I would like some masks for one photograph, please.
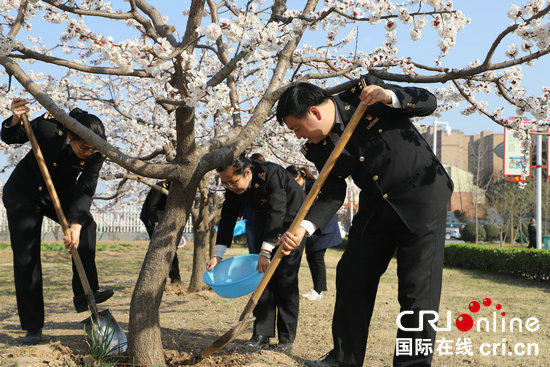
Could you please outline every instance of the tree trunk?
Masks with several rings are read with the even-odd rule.
[[[211,226],[210,233],[210,237],[209,256],[210,258],[214,256],[216,242],[217,236],[217,232],[214,228],[214,226]],[[218,219],[213,222],[213,223],[217,223],[219,221],[219,217]]]
[[[475,217],[475,244],[478,244],[479,239],[478,230],[478,216],[477,205],[477,201],[474,205]]]
[[[511,217],[510,222],[510,243],[513,245],[515,241],[514,230],[514,219],[515,218]]]
[[[211,241],[210,238],[213,225],[210,220],[210,210],[219,210],[215,207],[216,199],[215,195],[209,191],[211,173],[204,176],[199,185],[200,198],[195,203],[195,207],[192,213],[194,232],[194,242],[193,263],[192,272],[188,288],[188,292],[196,292],[203,289],[203,285],[202,276],[205,270],[205,265],[208,259]]]
[[[209,230],[205,230],[202,228],[199,230],[194,230],[194,242],[193,261],[192,272],[188,288],[188,292],[196,292],[202,290],[204,284],[202,278],[202,276],[205,270],[206,263],[208,260],[208,252],[210,241],[210,235]]]
[[[130,308],[128,344],[128,351],[134,363],[141,365],[164,365],[165,361],[161,338],[159,310],[170,266],[177,248],[177,240],[182,235],[186,220],[192,204],[192,199],[195,195],[197,184],[192,182],[185,188],[179,182],[172,182],[164,217],[159,223],[153,235],[133,293]]]

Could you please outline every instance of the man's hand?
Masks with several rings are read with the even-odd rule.
[[[264,273],[267,269],[270,264],[270,259],[264,256],[259,256],[258,261],[257,269],[260,273]]]
[[[213,256],[206,264],[206,269],[208,270],[212,270],[222,259],[216,256]]]
[[[82,226],[81,224],[74,222],[70,224],[69,230],[71,234],[71,238],[67,237],[69,236],[64,236],[63,241],[67,249],[70,250],[74,247],[75,248],[77,248],[79,244],[80,234]]]
[[[362,103],[368,106],[380,102],[384,104],[392,104],[392,95],[385,89],[377,85],[370,85],[364,88],[363,87],[360,97]]]
[[[13,115],[12,122],[10,126],[16,125],[20,123],[22,115],[29,112],[30,110],[28,106],[27,106],[29,102],[25,99],[21,98],[14,98],[10,106],[10,110],[12,111]]]
[[[304,228],[300,226],[296,231],[294,235],[289,232],[285,232],[276,244],[278,246],[282,246],[282,253],[285,255],[289,255],[291,251],[295,249],[299,246],[303,239],[306,232]]]

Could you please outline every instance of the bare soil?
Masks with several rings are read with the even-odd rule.
[[[160,312],[163,342],[167,366],[193,365],[198,367],[229,366],[303,366],[304,359],[317,359],[331,349],[331,322],[335,295],[334,282],[336,264],[342,252],[329,250],[326,256],[329,289],[320,301],[301,300],[298,332],[292,356],[275,351],[276,338],[271,340],[272,347],[261,351],[248,347],[246,343],[251,335],[251,327],[214,356],[199,362],[193,358],[205,347],[230,328],[238,319],[249,297],[225,300],[208,289],[195,293],[188,293],[185,288],[190,276],[192,257],[192,243],[178,251],[183,284],[167,284]],[[490,297],[499,302],[511,317],[519,317],[523,320],[535,315],[540,321],[541,327],[537,332],[509,333],[463,333],[456,330],[439,333],[438,338],[442,337],[456,341],[460,338],[471,338],[474,345],[474,355],[435,355],[433,366],[550,366],[550,314],[547,310],[550,288],[547,283],[445,269],[441,311],[451,310],[454,318],[461,313],[468,312],[468,302]],[[86,317],[85,313],[77,314],[72,305],[70,257],[65,252],[42,252],[46,317],[43,342],[35,346],[23,346],[22,341],[24,333],[20,328],[14,292],[11,249],[0,251],[0,366],[91,366],[97,364],[89,353],[81,321]],[[146,241],[123,246],[119,243],[109,243],[107,250],[96,253],[101,287],[115,289],[113,298],[99,306],[100,310],[109,309],[122,328],[127,331],[130,299],[147,247]],[[396,264],[394,260],[381,280],[377,302],[371,325],[365,366],[392,366],[396,328],[395,319],[398,314]],[[479,348],[481,343],[502,343],[502,339],[508,339],[504,355],[481,356]],[[512,356],[508,353],[517,342],[538,344],[538,355]],[[312,287],[311,278],[305,257],[300,272],[300,289],[303,294]],[[245,248],[230,248],[227,256],[245,253]],[[118,359],[119,365],[133,365],[127,358]]]

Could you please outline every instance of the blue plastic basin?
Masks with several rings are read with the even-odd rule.
[[[246,295],[255,290],[263,275],[256,269],[259,255],[255,254],[248,254],[232,257],[222,261],[215,266],[213,270],[206,270],[203,276],[203,281],[213,289],[215,293],[224,298],[234,298]]]

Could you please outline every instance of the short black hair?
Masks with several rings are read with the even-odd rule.
[[[277,120],[282,126],[284,122],[283,119],[288,116],[291,115],[297,118],[305,118],[310,107],[320,105],[330,97],[326,90],[310,83],[301,82],[291,86],[283,92],[277,104],[276,115]]]
[[[251,168],[252,166],[252,162],[243,154],[242,154],[233,161],[228,164],[217,167],[215,171],[220,172],[226,171],[229,167],[233,167],[235,176],[236,175],[244,175],[245,172],[247,168]]]
[[[104,140],[106,140],[105,130],[104,126],[102,122],[98,117],[83,110],[79,108],[75,108],[70,111],[69,115],[75,119],[84,126],[89,129]],[[71,131],[71,133],[72,137],[76,140],[84,140],[79,136]]]

